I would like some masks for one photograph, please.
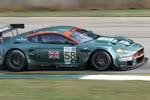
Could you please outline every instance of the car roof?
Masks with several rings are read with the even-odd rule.
[[[74,28],[78,28],[77,27],[71,26],[55,26],[51,27],[47,27],[43,28],[30,31],[23,33],[18,35],[17,37],[26,36],[33,34],[35,34],[41,32],[49,32],[61,34],[64,34],[65,32],[73,30]]]
[[[38,32],[50,32],[63,33],[67,31],[69,31],[73,29],[75,27],[71,26],[53,26],[55,27],[50,27],[42,28],[35,31]]]

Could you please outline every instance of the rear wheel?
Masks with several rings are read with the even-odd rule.
[[[20,71],[25,70],[27,63],[25,55],[20,51],[18,50],[13,50],[9,52],[8,53],[6,59],[6,64],[9,69],[13,71]]]
[[[110,55],[108,53],[104,51],[97,51],[92,55],[91,60],[91,64],[95,69],[99,71],[103,71],[109,69],[111,67],[112,63]]]

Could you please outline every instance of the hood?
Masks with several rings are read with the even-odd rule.
[[[110,43],[115,45],[128,46],[129,46],[134,43],[133,40],[129,39],[130,38],[120,37],[111,37],[101,36],[103,37],[99,37],[95,42],[104,43]]]

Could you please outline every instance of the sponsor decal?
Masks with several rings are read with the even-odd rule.
[[[77,62],[76,61],[76,47],[64,47],[64,60],[65,64],[69,64]]]
[[[52,51],[54,50],[48,52],[49,58],[50,59],[60,59],[60,52],[58,51]]]

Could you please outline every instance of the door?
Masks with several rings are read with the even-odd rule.
[[[40,41],[41,41],[39,45],[39,55],[41,62],[47,62],[51,64],[74,64],[78,62],[77,51],[77,45],[74,44],[73,41],[72,41],[65,37],[60,35],[52,34],[45,34],[40,36]]]
[[[28,47],[27,52],[29,59],[36,61],[40,61],[39,56],[39,37],[37,36],[32,36],[34,37],[29,37],[28,40],[29,43],[26,43],[26,45],[23,46],[25,47],[26,46],[27,49]]]

